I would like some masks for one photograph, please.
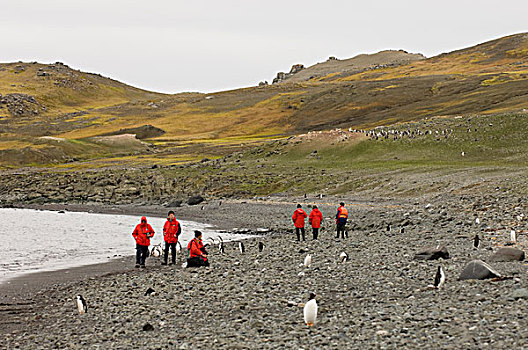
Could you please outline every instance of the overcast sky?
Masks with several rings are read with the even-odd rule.
[[[261,80],[271,81],[278,71],[289,71],[292,64],[301,63],[307,66],[326,60],[330,56],[349,58],[361,53],[371,53],[386,49],[402,49],[431,56],[476,44],[510,34],[528,31],[528,0],[522,0],[445,0],[441,1],[411,0],[340,1],[336,0],[275,1],[225,0],[200,1],[160,0],[86,0],[0,0],[0,62],[37,61],[45,63],[61,61],[76,69],[99,73],[138,87],[161,92],[173,93],[185,91],[209,92],[256,85]]]

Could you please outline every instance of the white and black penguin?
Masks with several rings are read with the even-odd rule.
[[[346,252],[342,252],[339,257],[340,257],[340,262],[344,264],[345,263],[349,260],[349,256]]]
[[[405,228],[404,227],[400,227],[399,232],[401,234],[405,233]]]
[[[82,296],[83,295],[77,295],[76,300],[77,308],[80,315],[87,313],[87,308],[88,310],[87,304],[85,300]]]
[[[510,238],[511,242],[515,244],[517,243],[517,239],[518,239],[517,233],[516,231],[512,229],[510,233]]]
[[[258,246],[259,252],[262,252],[264,248],[264,244],[261,242],[259,242]]]
[[[241,254],[245,253],[245,247],[243,243],[244,242],[239,242],[239,250]]]
[[[480,238],[477,233],[474,237],[473,242],[473,246],[475,249],[479,249],[481,242]]]
[[[155,258],[159,258],[161,256],[162,252],[161,246],[159,245],[154,245],[151,251],[151,256]]]
[[[389,232],[391,231],[391,226],[389,223],[386,228],[386,231]]]
[[[310,267],[312,262],[312,258],[310,254],[309,254],[305,257],[304,262],[304,266],[308,268]]]
[[[154,296],[156,292],[155,291],[153,288],[150,287],[146,290],[145,295],[146,296]]]
[[[176,246],[176,251],[179,255],[180,251],[181,253],[182,247],[179,241],[177,241]]]
[[[442,267],[440,266],[439,266],[436,273],[434,282],[434,286],[436,289],[440,289],[443,285],[445,281],[445,274]]]
[[[314,293],[310,293],[309,299],[307,303],[305,304],[304,309],[304,320],[305,324],[309,327],[313,327],[315,324],[317,316],[318,308],[317,304],[316,299],[315,300],[316,294]]]

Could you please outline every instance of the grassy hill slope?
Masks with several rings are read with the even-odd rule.
[[[361,56],[362,65],[350,70],[349,60],[333,61],[323,67],[326,75],[306,80],[302,72],[279,84],[206,94],[193,93],[173,95],[156,94],[133,88],[106,78],[72,70],[64,65],[14,64],[0,65],[0,92],[3,96],[0,111],[0,163],[3,167],[68,163],[68,167],[77,168],[98,167],[117,164],[172,164],[208,158],[216,158],[264,141],[314,130],[351,127],[365,129],[445,115],[493,114],[524,111],[528,106],[528,34],[517,34],[428,59],[395,62],[392,54],[386,57],[392,61],[383,61],[379,55],[368,65],[368,56]],[[96,137],[149,125],[164,130],[162,134],[144,136],[141,142],[128,138],[126,142],[102,142]],[[316,65],[303,72],[316,71],[322,67]]]

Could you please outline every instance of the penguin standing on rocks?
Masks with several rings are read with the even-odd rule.
[[[244,242],[239,242],[239,249],[241,254],[244,254],[245,252],[245,247],[243,243]]]
[[[399,229],[399,233],[401,234],[405,233],[405,229],[406,228],[402,227]]]
[[[87,313],[87,308],[88,310],[87,304],[85,300],[82,295],[77,295],[76,300],[76,302],[79,314],[81,315]]]
[[[480,238],[479,238],[478,234],[476,234],[473,240],[473,246],[475,249],[479,249],[481,242]]]
[[[386,228],[386,231],[389,232],[391,231],[391,226],[389,223]]]
[[[177,241],[176,246],[176,251],[179,255],[180,251],[181,253],[182,247],[179,241]]]
[[[316,295],[315,293],[310,293],[309,301],[305,304],[304,309],[304,320],[305,324],[309,327],[313,327],[314,326],[316,321],[318,308],[317,303],[315,299]]]
[[[304,266],[308,268],[310,267],[312,262],[312,258],[310,254],[309,254],[305,257],[304,262]]]
[[[258,246],[259,252],[262,252],[264,248],[264,244],[261,242],[259,242]]]
[[[510,239],[513,244],[516,244],[517,242],[517,237],[518,239],[517,233],[516,231],[512,229],[510,233]]]
[[[436,273],[434,282],[434,286],[436,289],[440,289],[443,285],[445,281],[445,274],[442,267],[440,266],[439,266]]]
[[[145,296],[154,296],[155,294],[155,290],[153,288],[149,287],[145,293]]]
[[[340,255],[340,259],[341,263],[345,263],[349,260],[349,256],[346,252],[342,252]]]

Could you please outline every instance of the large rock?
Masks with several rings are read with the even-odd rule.
[[[196,195],[198,196],[193,196],[188,199],[187,202],[188,205],[196,205],[201,203],[205,200],[204,199],[202,196]]]
[[[524,251],[515,248],[509,247],[504,247],[500,249],[491,257],[491,261],[497,262],[518,261],[523,261],[525,257],[525,255]]]
[[[480,260],[473,260],[466,266],[460,275],[459,280],[477,279],[480,280],[498,277],[501,275],[490,266],[484,262]]]
[[[417,260],[436,260],[441,258],[445,259],[449,259],[449,253],[447,249],[443,246],[440,246],[436,247],[427,247],[415,253],[414,259]]]
[[[171,201],[171,202],[167,204],[167,207],[181,207],[183,201],[181,200],[175,200]]]

